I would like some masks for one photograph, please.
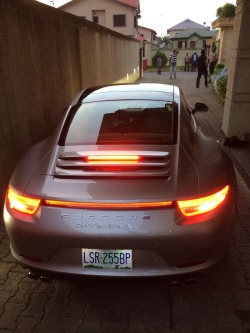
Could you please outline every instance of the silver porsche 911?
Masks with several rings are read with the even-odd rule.
[[[51,137],[34,145],[19,162],[11,178],[7,191],[4,210],[4,219],[10,242],[12,254],[19,263],[35,272],[84,275],[121,276],[125,277],[174,275],[195,272],[209,267],[221,259],[225,252],[233,223],[233,208],[236,197],[236,178],[232,163],[220,144],[204,135],[196,124],[194,117],[195,112],[208,111],[205,104],[197,102],[192,109],[188,108],[181,91],[176,86],[161,84],[126,84],[89,88],[81,91],[68,108],[59,126]]]

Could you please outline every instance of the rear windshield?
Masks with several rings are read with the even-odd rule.
[[[122,100],[120,101],[110,101],[94,102],[83,104],[79,107],[68,122],[64,142],[65,145],[89,145],[116,144],[171,144],[175,143],[176,135],[175,117],[177,116],[176,108],[176,104],[160,101],[138,100]]]

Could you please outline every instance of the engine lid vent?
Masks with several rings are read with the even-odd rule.
[[[105,177],[120,178],[142,178],[140,177],[151,178],[160,177],[164,178],[169,176],[170,170],[170,155],[168,152],[144,151],[99,151],[87,152],[69,152],[60,154],[57,161],[54,176],[62,178],[90,178],[97,177],[101,178]]]

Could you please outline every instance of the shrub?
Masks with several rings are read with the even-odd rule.
[[[163,66],[167,66],[166,65],[168,61],[167,57],[166,56],[163,52],[159,51],[158,50],[154,56],[153,55],[152,61],[152,65],[153,67],[157,67],[157,58],[160,57],[162,58],[163,62]]]
[[[225,67],[225,65],[223,64],[216,64],[214,71],[214,74],[217,74],[221,72]]]
[[[228,72],[224,65],[220,64],[217,64],[215,69],[214,73],[211,78],[212,87],[216,93],[220,98],[225,99],[226,95],[227,82],[228,78]]]
[[[227,85],[228,75],[226,75],[228,74],[224,75],[219,78],[218,79],[216,83],[216,85],[215,90],[217,94],[220,98],[225,99],[226,95],[226,89]]]
[[[226,3],[223,7],[219,7],[217,10],[216,15],[218,17],[234,17],[235,15],[236,6],[230,3]]]

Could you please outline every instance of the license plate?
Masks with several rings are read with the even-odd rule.
[[[82,249],[82,264],[84,269],[113,269],[122,270],[120,269],[128,270],[132,270],[132,250],[113,250],[93,249]]]

